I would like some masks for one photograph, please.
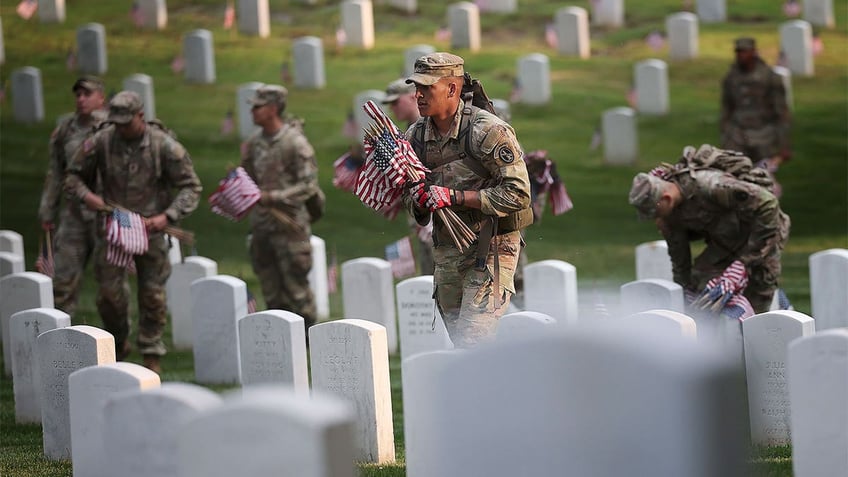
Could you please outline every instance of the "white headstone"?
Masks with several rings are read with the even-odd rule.
[[[689,60],[697,58],[699,54],[699,29],[698,18],[695,14],[688,12],[680,12],[670,15],[666,19],[666,30],[668,38],[669,48],[669,56],[671,60]]]
[[[37,337],[37,359],[41,382],[40,396],[41,404],[44,455],[49,459],[71,459],[71,435],[68,379],[71,373],[82,368],[104,364],[115,363],[115,346],[114,337],[109,333],[101,329],[86,325],[76,325],[46,331]]]
[[[103,75],[108,70],[108,63],[106,47],[106,34],[104,26],[99,23],[89,23],[83,25],[77,29],[77,68],[82,73],[98,75]]]
[[[24,263],[22,257],[16,254],[9,252],[0,252],[0,278],[16,273],[21,273],[25,271]]]
[[[636,115],[633,109],[626,107],[618,107],[605,110],[602,117],[602,130],[604,157],[607,163],[617,165],[628,165],[634,163],[638,158],[638,137],[636,123]]]
[[[122,477],[178,477],[178,436],[184,425],[193,418],[220,405],[222,399],[215,392],[197,385],[178,382],[165,382],[161,387],[142,390],[125,391],[116,394],[106,402],[103,414],[103,436],[107,459],[102,465],[111,470],[119,469]]]
[[[452,49],[465,49],[475,52],[480,50],[481,46],[481,30],[479,13],[479,9],[476,4],[469,2],[458,2],[448,6],[447,12],[450,35],[450,45]]]
[[[355,96],[352,104],[354,117],[356,125],[356,130],[361,143],[363,139],[362,129],[367,127],[374,121],[365,112],[362,107],[367,101],[371,100],[382,109],[386,111],[382,102],[386,95],[384,91],[380,90],[366,90],[360,92]]]
[[[324,240],[318,236],[312,235],[309,240],[312,247],[313,264],[308,275],[308,280],[313,293],[316,306],[317,317],[320,322],[328,319],[330,315],[328,284],[327,265],[326,244]]]
[[[491,101],[497,115],[502,119],[508,122],[511,117],[511,109],[509,101],[504,99],[498,98],[491,98]]]
[[[791,75],[791,71],[787,68],[779,65],[775,65],[771,67],[773,71],[780,76],[784,86],[786,102],[788,107],[790,111],[794,109],[794,97],[792,87]]]
[[[280,310],[268,310],[243,316],[238,322],[238,330],[242,384],[247,385],[266,383],[286,384],[296,392],[305,396],[309,395],[305,325],[302,317],[292,312]]]
[[[809,22],[813,25],[821,27],[832,28],[835,26],[835,21],[833,5],[833,0],[803,0],[803,19]]]
[[[414,64],[417,59],[428,54],[436,52],[436,48],[431,45],[423,44],[417,44],[406,49],[404,53],[404,70],[403,77],[410,77],[414,72]]]
[[[343,294],[343,303],[344,317],[365,320],[380,324],[386,328],[389,354],[394,354],[398,351],[397,330],[395,315],[395,302],[393,278],[389,262],[380,258],[364,257],[343,262],[341,270]]]
[[[479,2],[478,6],[483,12],[504,13],[516,13],[518,8],[518,0],[486,0]]]
[[[649,59],[637,63],[634,68],[635,85],[637,101],[637,109],[639,113],[653,115],[664,115],[669,113],[669,86],[667,65],[664,61],[656,59]]]
[[[596,0],[591,2],[592,8],[592,24],[597,26],[612,27],[614,28],[623,26],[625,14],[624,0]]]
[[[640,244],[635,248],[636,266],[636,279],[641,280],[655,278],[673,281],[673,277],[671,261],[668,252],[668,246],[664,239]]]
[[[417,353],[449,349],[453,347],[441,316],[436,306],[433,297],[433,279],[431,275],[410,278],[402,281],[396,285],[397,312],[399,329],[401,359],[405,359]]]
[[[819,331],[827,329],[848,327],[848,249],[830,249],[812,254],[809,258],[811,310],[811,315],[816,321],[816,327]]]
[[[671,281],[660,279],[648,279],[629,282],[621,286],[621,309],[624,314],[631,314],[654,309],[665,309],[684,313],[683,289],[680,285]]]
[[[152,29],[161,30],[166,28],[168,18],[166,0],[137,0],[142,19],[141,26]]]
[[[588,14],[584,7],[568,6],[557,10],[555,16],[555,27],[557,39],[557,49],[559,54],[571,56],[575,56],[585,59],[591,56],[591,46],[589,29]]]
[[[699,19],[705,23],[716,23],[726,21],[726,0],[696,0],[696,12]]]
[[[543,313],[552,317],[561,325],[567,325],[576,323],[578,319],[578,298],[576,268],[569,263],[559,260],[545,260],[528,264],[524,268],[524,310]]]
[[[53,329],[71,326],[70,316],[59,310],[52,308],[33,308],[15,313],[11,318],[9,331],[11,338],[10,342],[15,410],[15,422],[20,423],[41,424],[40,381],[40,371],[37,361],[37,353],[36,340],[39,334]]]
[[[11,75],[11,83],[13,116],[16,121],[24,123],[34,123],[44,121],[44,103],[42,86],[41,73],[38,68],[27,66],[13,71]]]
[[[637,326],[649,333],[661,333],[693,339],[697,337],[697,327],[694,319],[682,313],[664,309],[653,309],[629,315],[625,318],[627,325]],[[622,323],[618,321],[615,323]]]
[[[326,85],[326,79],[325,75],[323,46],[321,38],[313,36],[306,36],[295,39],[292,44],[292,52],[294,60],[294,86],[307,89],[323,89]]]
[[[848,459],[845,454],[848,447],[848,361],[848,330],[842,328],[822,331],[807,337],[800,338],[790,343],[787,358],[787,375],[791,408],[790,426],[792,433],[792,463],[795,476],[823,477],[828,476],[848,475]]]
[[[144,118],[149,121],[156,119],[154,90],[153,85],[153,79],[149,75],[143,74],[133,74],[124,79],[123,86],[124,90],[136,92],[142,99],[144,106]]]
[[[341,4],[341,15],[342,27],[346,36],[346,44],[349,46],[368,50],[373,48],[375,42],[373,12],[373,8],[371,0],[344,0]]]
[[[389,0],[389,4],[396,9],[400,10],[406,13],[411,14],[416,13],[418,9],[417,0]]]
[[[193,348],[195,376],[197,382],[205,384],[240,384],[239,344],[237,332],[237,320],[247,314],[247,290],[244,281],[224,274],[196,280],[191,284]]]
[[[196,280],[217,275],[217,263],[210,259],[198,256],[187,256],[183,263],[172,264],[172,272],[166,284],[166,298],[171,320],[173,346],[178,349],[190,349],[193,345],[191,284]]]
[[[158,374],[142,366],[126,361],[96,366],[92,366],[72,372],[69,377],[70,432],[72,445],[72,454],[73,474],[77,476],[96,477],[110,477],[115,474],[114,469],[103,465],[108,460],[103,436],[104,428],[104,410],[107,400],[117,393],[133,390],[145,390],[160,387],[160,378]]]
[[[167,234],[163,234],[163,237],[168,248],[169,262],[172,266],[178,264],[182,262],[182,251],[180,241],[175,237],[173,237]]]
[[[268,0],[237,0],[237,15],[238,31],[245,34],[258,36],[261,38],[267,38],[270,34],[270,13]]]
[[[186,81],[203,84],[211,84],[215,82],[216,78],[216,67],[212,34],[209,30],[199,29],[187,33],[184,38],[184,49],[185,67],[184,72]]]
[[[257,89],[264,85],[259,82],[249,82],[240,85],[237,91],[236,98],[236,109],[238,112],[238,117],[239,135],[242,140],[246,139],[253,133],[260,128],[253,123],[252,110],[252,105],[246,102],[254,97]]]
[[[776,311],[758,314],[746,319],[742,323],[750,421],[752,440],[755,445],[770,446],[782,446],[790,444],[790,409],[788,383],[786,372],[788,346],[791,341],[815,333],[815,323],[811,317],[795,311]]]
[[[12,230],[0,230],[0,252],[8,252],[20,256],[23,261],[25,259],[23,236],[19,233]],[[39,91],[41,90],[40,83],[40,74],[37,69],[36,71],[39,77]]]
[[[520,101],[525,104],[536,105],[541,105],[549,103],[551,99],[550,68],[549,60],[546,55],[539,53],[533,53],[519,58],[517,61],[517,69],[518,83],[521,89]]]
[[[201,414],[186,424],[179,432],[178,442],[180,477],[217,477],[290,475],[300,477],[352,477],[356,474],[354,462],[353,439],[354,414],[349,403],[334,396],[315,395],[310,398],[293,393],[287,386],[266,386],[252,387],[226,397],[222,405]]]
[[[37,12],[41,23],[64,23],[66,17],[65,0],[37,0],[38,7]]]
[[[706,477],[719,475],[741,477],[744,449],[740,421],[743,398],[739,369],[730,365],[719,352],[686,340],[669,340],[650,335],[634,337],[634,330],[577,330],[553,333],[546,336],[477,347],[446,363],[433,381],[428,395],[436,412],[430,413],[428,454],[415,457],[428,462],[428,475],[449,476],[544,476],[565,475],[607,477],[629,475]],[[518,403],[528,403],[517,412],[508,411]]]
[[[54,308],[52,278],[35,272],[22,272],[0,278],[0,329],[2,329],[2,339],[5,376],[12,376],[11,345],[9,328],[11,316],[17,312],[34,308]]]
[[[544,335],[553,331],[552,325],[556,325],[556,320],[552,317],[543,313],[528,311],[520,311],[503,315],[498,321],[496,336],[498,341],[517,339],[523,339],[540,335]]]
[[[812,27],[809,22],[802,20],[792,20],[782,24],[780,28],[780,47],[785,57],[786,65],[793,75],[804,76],[814,76],[814,65],[812,41]]]
[[[380,463],[395,461],[395,456],[388,355],[385,328],[373,322],[355,319],[344,319],[311,326],[309,330],[312,389],[340,396],[353,403],[356,415],[355,435],[355,457],[357,461]]]

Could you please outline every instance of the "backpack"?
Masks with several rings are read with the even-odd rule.
[[[683,156],[673,168],[672,175],[693,171],[708,169],[715,169],[723,171],[732,175],[738,179],[761,186],[770,192],[774,191],[774,181],[766,169],[755,167],[751,159],[740,152],[722,149],[706,144],[696,150],[691,146],[684,147]]]

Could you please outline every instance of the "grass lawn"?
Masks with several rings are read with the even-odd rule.
[[[332,162],[345,151],[350,140],[341,133],[355,93],[382,88],[402,73],[404,49],[421,42],[447,51],[450,44],[434,35],[446,22],[446,1],[419,2],[421,12],[412,16],[393,11],[385,2],[375,2],[376,47],[368,51],[337,47],[334,36],[341,19],[337,1],[324,0],[311,7],[296,1],[270,0],[272,36],[265,40],[222,29],[224,0],[169,0],[168,28],[160,32],[139,30],[131,23],[128,1],[68,1],[66,22],[58,25],[21,20],[15,13],[16,0],[0,4],[6,59],[0,70],[6,98],[0,104],[0,228],[19,231],[26,239],[27,268],[32,269],[40,230],[36,213],[46,166],[47,142],[58,116],[74,109],[69,89],[77,73],[66,71],[67,53],[75,48],[75,28],[92,21],[106,26],[109,69],[103,76],[110,90],[119,91],[124,77],[145,72],[154,79],[157,116],[176,132],[191,154],[208,196],[228,166],[239,163],[239,138],[220,134],[221,121],[234,106],[237,85],[251,81],[281,83],[281,64],[292,63],[291,40],[308,34],[323,39],[327,87],[321,90],[291,89],[288,112],[306,119],[306,133],[317,152],[323,188],[328,198],[327,215],[313,228],[340,262],[363,256],[383,257],[383,247],[407,233],[405,220],[386,221],[361,205],[356,197],[332,188]],[[728,23],[700,25],[700,57],[692,62],[670,62],[671,114],[659,117],[639,117],[640,159],[633,166],[611,167],[603,163],[602,150],[588,147],[604,110],[625,105],[635,62],[650,58],[668,59],[668,47],[654,52],[643,40],[652,30],[664,30],[665,16],[681,9],[681,0],[628,0],[626,29],[592,29],[592,59],[563,58],[545,43],[544,30],[562,4],[538,0],[521,0],[518,15],[481,14],[484,47],[479,52],[455,51],[466,59],[466,69],[482,80],[491,98],[509,98],[518,57],[537,51],[550,59],[553,101],[543,106],[512,105],[513,124],[525,149],[548,149],[566,183],[576,208],[561,217],[549,216],[527,231],[529,260],[562,259],[576,266],[581,288],[616,287],[635,278],[633,250],[637,244],[661,237],[650,223],[639,222],[626,197],[633,175],[663,161],[674,162],[684,146],[718,141],[719,84],[732,59],[732,39],[742,35],[756,36],[762,56],[771,64],[779,55],[778,27],[785,20],[778,0],[728,0]],[[839,0],[835,30],[814,29],[825,48],[815,57],[815,77],[792,79],[794,100],[792,140],[795,155],[777,174],[783,188],[782,207],[792,218],[791,237],[784,256],[783,285],[798,311],[810,314],[808,255],[820,250],[848,246],[848,7]],[[0,382],[0,473],[24,477],[70,476],[70,464],[43,460],[40,427],[15,425],[11,380]],[[247,224],[232,223],[212,214],[205,202],[181,225],[197,235],[197,254],[217,260],[219,272],[243,278],[255,293],[259,289],[244,247]],[[214,85],[187,84],[169,66],[180,52],[184,33],[200,27],[213,32],[217,79]],[[9,75],[20,66],[40,67],[47,120],[31,126],[12,121]],[[404,476],[400,362],[393,356],[391,365],[397,463],[386,466],[361,465],[363,476]],[[754,449],[751,474],[766,476],[792,476],[789,447]],[[164,361],[164,381],[193,381],[192,353],[171,352]],[[94,283],[89,272],[74,324],[100,324],[94,305]],[[342,318],[341,296],[331,295],[331,317]],[[590,1],[574,2],[588,9]]]

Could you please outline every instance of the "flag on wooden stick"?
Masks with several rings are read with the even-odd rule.
[[[52,241],[50,230],[45,230],[44,236],[41,237],[39,244],[39,255],[35,263],[35,267],[36,271],[52,278],[55,274]]]
[[[391,265],[392,272],[395,279],[399,279],[415,275],[416,271],[411,242],[409,236],[405,236],[399,240],[390,244],[386,245],[385,250],[386,259]]]

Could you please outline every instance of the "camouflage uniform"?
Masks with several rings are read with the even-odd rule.
[[[718,170],[703,169],[672,176],[668,179],[679,186],[683,199],[667,217],[657,219],[657,224],[667,242],[675,282],[690,290],[697,291],[703,290],[709,280],[721,274],[731,262],[738,260],[745,264],[750,279],[744,295],[757,313],[768,311],[781,273],[781,253],[789,236],[790,219],[780,208],[777,198],[763,187],[738,179],[732,175]],[[641,173],[635,180],[630,200],[632,204],[651,215],[651,204],[658,201],[664,181],[656,177]],[[706,249],[692,261],[690,241],[701,239],[706,242]]]
[[[455,117],[453,130],[444,137],[440,137],[429,117],[420,118],[405,135],[411,142],[422,127],[426,156],[425,165],[431,170],[426,181],[453,189],[480,191],[481,210],[461,206],[452,206],[453,211],[478,235],[485,216],[504,216],[529,207],[530,189],[527,171],[522,160],[522,151],[512,128],[494,115],[484,110],[477,110],[469,126],[470,142],[459,136],[461,119],[465,106],[461,101]],[[515,291],[513,280],[521,246],[521,236],[519,230],[498,234],[495,239],[498,262],[500,289],[494,291],[495,255],[491,247],[486,257],[485,267],[475,267],[477,248],[476,242],[462,253],[455,247],[446,228],[438,219],[434,221],[433,232],[435,269],[434,278],[434,296],[452,341],[456,347],[468,347],[492,337],[500,317],[506,310]],[[479,161],[492,177],[485,178],[472,171],[460,157],[461,152]],[[405,204],[419,223],[426,223],[431,213],[415,208],[408,193],[404,198]],[[467,143],[471,148],[470,152],[465,150]],[[497,306],[498,297],[502,303]]]
[[[97,230],[96,213],[88,209],[75,200],[66,200],[60,211],[60,201],[68,161],[74,154],[83,142],[106,118],[106,111],[94,111],[91,115],[91,123],[82,125],[78,113],[63,120],[52,133],[49,145],[49,163],[39,208],[39,218],[42,223],[55,222],[59,210],[59,222],[54,239],[54,263],[53,294],[55,307],[73,316],[76,307],[82,278],[85,267],[95,248]]]
[[[760,160],[774,157],[787,147],[789,131],[789,119],[785,90],[781,77],[776,73],[760,58],[756,58],[756,62],[752,71],[747,72],[741,69],[737,64],[733,64],[722,82],[721,117],[721,140],[723,148],[742,152],[756,162]]]
[[[104,200],[148,217],[164,213],[171,224],[184,218],[196,209],[202,187],[187,150],[167,132],[152,122],[147,124],[141,138],[126,140],[116,133],[114,124],[108,124],[84,142],[71,161],[65,186],[67,192],[81,200],[90,192],[86,179],[98,172],[101,178]],[[171,271],[167,243],[162,232],[149,233],[148,252],[135,257],[138,287],[139,329],[137,343],[140,354],[164,356],[166,349],[162,337],[167,317],[165,286]],[[106,330],[114,335],[117,350],[121,350],[128,337],[130,328],[129,305],[129,286],[126,269],[107,263],[105,242],[101,239],[95,254],[95,273],[98,283],[97,306]],[[141,101],[135,93],[121,92],[112,101],[110,108],[110,120],[117,108],[141,111]],[[131,101],[128,107],[121,102]]]
[[[258,204],[253,208],[250,218],[252,238],[250,248],[252,265],[261,285],[267,308],[291,311],[303,317],[307,328],[316,322],[317,313],[314,297],[308,282],[308,275],[313,263],[311,243],[311,217],[306,204],[307,200],[320,191],[318,184],[318,170],[314,150],[303,133],[300,121],[288,121],[273,137],[267,137],[259,130],[247,140],[241,165],[262,191],[270,193],[271,205]],[[291,217],[293,224],[285,224],[270,213],[273,208]]]

